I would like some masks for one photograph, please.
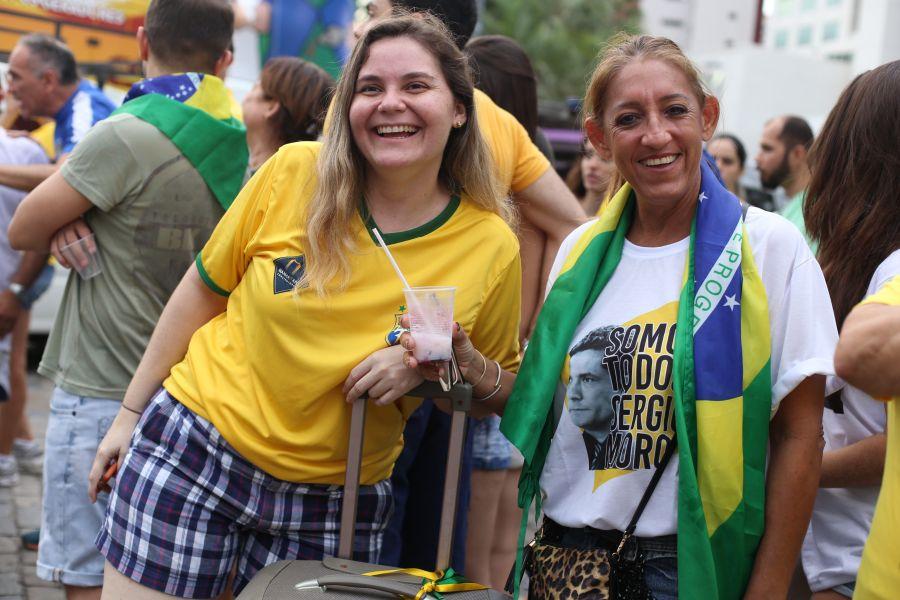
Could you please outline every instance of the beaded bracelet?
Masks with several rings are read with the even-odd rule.
[[[489,399],[495,395],[502,387],[500,382],[502,373],[502,370],[498,362],[496,360],[492,362],[494,362],[497,367],[498,372],[497,379],[495,383],[494,388],[487,396],[480,398],[473,398],[474,401],[479,402],[483,402]]]

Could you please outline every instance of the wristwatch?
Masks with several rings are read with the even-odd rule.
[[[8,290],[12,292],[20,301],[23,301],[24,296],[27,291],[26,287],[19,283],[11,282],[8,287]]]

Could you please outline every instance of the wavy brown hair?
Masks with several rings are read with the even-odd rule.
[[[260,87],[266,100],[276,99],[280,106],[278,113],[274,117],[273,128],[283,144],[301,141],[315,141],[321,133],[329,101],[334,88],[334,79],[317,65],[296,57],[283,57],[270,58],[266,63],[260,75]]]
[[[804,208],[805,223],[810,236],[819,241],[818,258],[827,282],[839,328],[849,312],[863,298],[877,266],[900,247],[900,114],[900,61],[895,61],[859,75],[843,92],[828,117],[810,152],[811,179]]]
[[[373,44],[384,39],[410,37],[434,56],[456,100],[464,105],[468,117],[462,126],[451,130],[444,152],[438,178],[445,187],[453,192],[463,192],[474,205],[499,215],[508,223],[514,222],[514,214],[505,191],[494,175],[494,163],[478,127],[475,111],[473,82],[467,60],[443,25],[431,15],[390,17],[372,26],[358,42],[337,84],[330,121],[317,164],[318,184],[306,213],[303,243],[308,259],[306,276],[300,285],[309,284],[319,295],[325,295],[328,284],[335,282],[339,291],[350,281],[349,256],[356,251],[356,241],[362,225],[357,215],[359,203],[364,194],[367,163],[354,141],[349,121],[349,110],[354,97],[357,78]]]

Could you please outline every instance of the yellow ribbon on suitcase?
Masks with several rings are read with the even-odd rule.
[[[451,568],[444,571],[429,572],[421,569],[410,568],[408,569],[395,569],[369,572],[362,575],[375,577],[396,574],[402,574],[423,578],[423,585],[415,596],[415,600],[420,600],[433,592],[438,599],[442,598],[441,593],[487,590],[487,586],[467,581]]]

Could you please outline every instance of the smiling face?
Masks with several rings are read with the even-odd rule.
[[[613,415],[611,399],[614,392],[610,377],[602,363],[603,351],[595,349],[585,349],[571,356],[570,363],[570,379],[567,387],[568,407],[572,423],[594,435],[604,437],[610,431],[610,421]]]
[[[743,173],[743,168],[740,163],[736,148],[733,142],[726,138],[719,138],[712,141],[708,144],[708,150],[715,160],[720,173],[727,188],[733,192],[736,192],[738,183]]]
[[[435,177],[439,170],[449,135],[454,124],[463,124],[466,120],[465,106],[454,97],[435,57],[423,46],[408,36],[379,40],[371,45],[367,59],[360,70],[349,112],[350,128],[354,142],[371,169],[387,174],[409,169],[434,171]]]
[[[639,201],[660,205],[673,205],[679,202],[694,202],[693,193],[699,189],[702,143],[713,135],[718,117],[718,102],[711,96],[702,103],[696,96],[685,74],[679,69],[664,61],[653,59],[635,59],[626,65],[611,81],[605,94],[599,117],[586,122],[588,137],[604,157],[612,159],[619,170],[634,189]]]

